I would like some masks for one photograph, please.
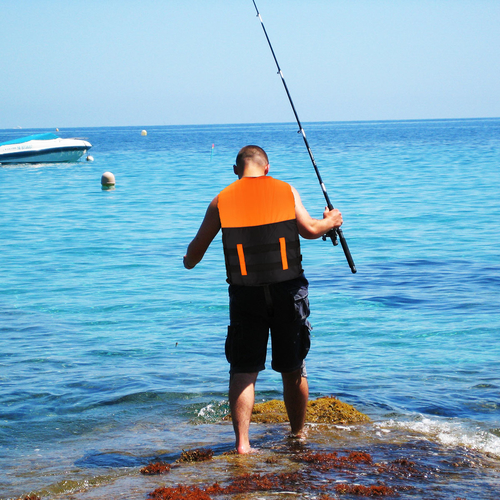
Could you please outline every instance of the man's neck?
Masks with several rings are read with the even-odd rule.
[[[253,178],[258,177],[262,177],[266,175],[266,172],[260,167],[256,167],[250,166],[246,168],[240,178],[244,178],[248,177]]]

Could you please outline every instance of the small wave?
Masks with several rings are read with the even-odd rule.
[[[229,412],[229,405],[227,401],[213,401],[208,404],[200,405],[196,405],[195,411],[197,411],[196,416],[194,420],[197,423],[213,423],[221,421]]]
[[[390,420],[376,424],[380,431],[385,432],[395,429],[420,434],[424,439],[428,439],[449,447],[462,447],[482,453],[491,455],[500,459],[500,437],[491,432],[471,423],[452,420],[444,420],[425,417],[422,417],[414,421],[404,421]]]

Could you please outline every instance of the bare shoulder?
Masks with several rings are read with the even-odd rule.
[[[209,226],[213,229],[217,228],[217,230],[220,229],[220,219],[218,205],[218,194],[211,202],[208,207],[205,216],[204,223]]]
[[[294,196],[295,202],[296,204],[299,203],[302,205],[301,199],[299,194],[297,190],[294,186],[290,185],[290,187]]]

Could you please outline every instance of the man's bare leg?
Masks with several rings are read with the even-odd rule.
[[[230,379],[229,396],[229,400],[234,431],[236,439],[236,449],[238,453],[243,454],[252,452],[249,440],[249,429],[254,402],[255,396],[255,383],[259,372],[255,373],[237,373],[232,375]]]
[[[283,385],[283,390],[284,400],[291,427],[292,436],[303,437],[308,398],[309,394],[307,378],[301,376],[301,368],[295,371],[288,373],[282,373]]]

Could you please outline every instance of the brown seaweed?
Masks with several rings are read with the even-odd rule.
[[[156,489],[151,493],[149,494],[148,498],[152,500],[212,500],[208,493],[198,487],[180,485],[176,487],[161,487]]]
[[[206,461],[212,459],[213,455],[213,450],[209,449],[203,449],[199,448],[197,449],[187,450],[183,450],[180,457],[176,462],[199,462]]]
[[[315,467],[317,469],[325,471],[329,469],[354,469],[360,464],[364,464],[371,465],[373,462],[371,455],[363,452],[354,451],[345,456],[339,456],[337,452],[308,452],[300,454],[295,458],[297,460],[308,463]]]
[[[234,494],[259,491],[270,491],[288,489],[297,485],[300,481],[300,475],[297,473],[279,473],[259,474],[245,474],[236,478],[226,487],[218,489],[218,494]],[[207,491],[211,491],[209,488]]]
[[[347,424],[369,422],[370,418],[357,410],[352,406],[334,397],[322,397],[308,402],[306,416],[306,422],[312,423]],[[284,402],[279,400],[273,400],[255,404],[252,413],[252,421],[262,423],[281,423],[288,422],[288,418]]]
[[[296,473],[288,473],[274,474],[244,474],[234,479],[231,483],[224,487],[216,483],[203,490],[193,486],[186,486],[180,485],[175,488],[158,488],[149,494],[149,498],[153,500],[212,500],[211,495],[230,495],[260,491],[278,491],[295,487],[300,482],[301,476]]]
[[[387,485],[380,481],[376,484],[366,485],[347,482],[338,483],[333,479],[328,479],[321,485],[310,485],[311,473],[336,469],[339,473],[352,475],[352,470],[360,468],[362,475],[373,473],[380,474],[388,474],[406,478],[414,476],[421,477],[426,474],[416,463],[406,458],[401,458],[387,464],[374,463],[371,454],[359,451],[327,452],[316,452],[308,451],[297,454],[294,459],[308,466],[299,471],[291,473],[244,474],[234,478],[224,485],[217,483],[204,487],[182,485],[158,488],[148,495],[150,500],[213,500],[219,497],[230,497],[247,493],[271,491],[277,492],[284,491],[304,491],[304,486],[309,484],[309,491],[314,492],[319,500],[334,500],[343,495],[349,495],[363,497],[379,497],[398,496],[400,492],[414,490],[414,486],[402,485],[395,486]],[[194,457],[205,456],[212,456],[209,449],[207,454],[195,452]],[[192,450],[187,456],[192,457],[191,453],[198,450]],[[460,497],[455,500],[465,500]]]
[[[141,474],[148,475],[156,475],[163,474],[170,471],[171,467],[170,464],[163,462],[154,462],[156,463],[151,463],[144,467],[140,470]]]
[[[401,458],[393,461],[389,463],[377,464],[379,474],[389,472],[397,477],[404,478],[424,478],[431,474],[431,472],[425,468],[420,467],[414,462],[405,458]]]
[[[366,497],[385,496],[393,496],[397,495],[396,491],[392,488],[386,486],[382,484],[368,486],[353,484],[342,483],[334,486],[335,491],[339,494],[344,494],[357,495]]]

